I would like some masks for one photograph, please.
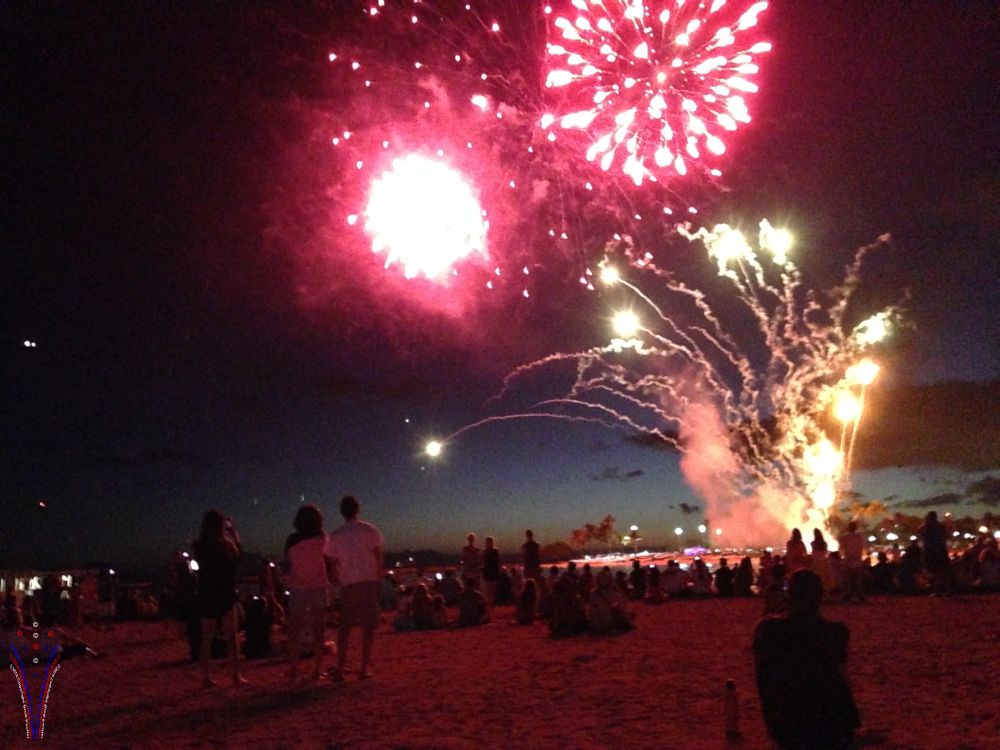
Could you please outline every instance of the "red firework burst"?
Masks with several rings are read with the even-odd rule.
[[[562,94],[555,106],[559,113],[544,115],[542,125],[586,132],[589,143],[585,156],[606,171],[616,164],[636,185],[672,173],[686,175],[689,162],[701,161],[712,175],[722,174],[711,159],[726,152],[725,136],[751,120],[745,96],[758,90],[752,79],[759,69],[754,56],[771,50],[771,43],[746,39],[768,2],[726,4],[726,0],[571,0],[577,14],[556,16],[551,24],[546,85]]]

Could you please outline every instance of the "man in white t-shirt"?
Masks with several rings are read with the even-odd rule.
[[[350,631],[353,626],[361,626],[363,635],[360,678],[369,678],[369,664],[378,618],[378,592],[383,570],[383,537],[374,525],[357,519],[360,506],[356,498],[349,495],[341,499],[340,510],[346,522],[328,535],[324,552],[330,563],[333,579],[340,584],[340,622],[338,630],[337,667],[330,672],[331,679],[343,681],[343,677]]]
[[[848,531],[838,539],[840,552],[844,562],[844,576],[842,596],[845,601],[865,602],[863,558],[865,543],[864,537],[857,529],[856,521],[851,521],[848,526]]]

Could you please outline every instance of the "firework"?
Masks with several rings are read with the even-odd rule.
[[[371,234],[373,252],[386,252],[386,268],[396,262],[402,263],[407,278],[422,275],[431,278],[440,278],[452,270],[455,263],[472,255],[485,256],[487,223],[483,220],[483,211],[471,187],[462,175],[443,162],[416,155],[411,155],[392,161],[392,167],[373,183],[365,215],[365,229]]]
[[[863,357],[873,344],[845,323],[845,309],[860,281],[862,262],[873,245],[858,250],[845,282],[826,294],[804,289],[799,269],[789,261],[790,236],[762,221],[756,248],[736,228],[726,225],[697,229],[678,227],[683,237],[703,245],[721,280],[710,292],[694,288],[675,274],[656,266],[654,254],[639,249],[624,236],[608,247],[629,264],[629,276],[608,261],[599,273],[610,294],[632,294],[649,313],[640,325],[637,310],[625,310],[611,319],[615,337],[607,344],[579,352],[555,354],[520,367],[507,377],[498,402],[512,401],[523,376],[547,368],[571,367],[576,378],[567,392],[534,404],[521,413],[489,416],[454,433],[449,439],[490,422],[528,416],[594,422],[654,437],[680,455],[680,467],[688,483],[705,501],[707,515],[725,531],[723,542],[731,544],[772,543],[803,523],[822,528],[843,488],[864,403],[864,385],[860,398],[851,393],[852,385],[871,382],[878,366]],[[845,423],[839,449],[829,437],[828,407],[835,406]],[[712,304],[720,295],[727,298],[726,305]],[[888,320],[895,311],[891,307],[881,314]],[[732,312],[734,298],[742,313]],[[850,425],[850,448],[844,441]]]
[[[570,135],[583,116],[569,117],[584,87],[604,92],[585,134],[596,134],[617,108],[646,85],[642,82],[626,90],[601,74],[577,81],[574,52],[561,56],[547,37],[555,33],[565,49],[597,43],[599,28],[570,41],[564,22],[546,5],[534,2],[486,1],[458,5],[430,0],[418,2],[372,2],[344,19],[345,38],[326,54],[326,66],[333,94],[317,126],[331,146],[330,185],[323,194],[332,202],[338,242],[349,241],[355,257],[374,240],[393,271],[453,284],[455,265],[465,259],[485,261],[485,246],[428,258],[403,228],[392,241],[369,220],[372,185],[381,180],[391,157],[435,153],[465,176],[489,221],[489,263],[463,263],[463,282],[469,289],[492,290],[504,287],[524,299],[534,291],[530,275],[536,267],[578,282],[577,288],[594,291],[596,255],[610,226],[624,234],[637,234],[641,222],[696,209],[672,187],[645,188],[640,196],[580,156],[579,143]],[[693,152],[704,153],[705,170],[714,174],[727,129],[747,119],[740,104],[753,77],[749,67],[765,43],[737,52],[764,5],[744,7],[739,13],[719,2],[706,9],[693,2],[671,10],[671,20],[655,20],[659,31],[685,29],[689,43],[659,94],[668,107],[661,112],[658,139],[668,123],[673,130],[671,171],[696,163]],[[624,131],[616,128],[608,149],[592,158],[606,167],[634,146],[632,177],[659,169],[647,130],[652,124],[647,106]],[[579,16],[599,25],[600,18],[623,20],[612,42],[643,32],[643,3],[590,3],[577,3]],[[565,86],[545,86],[548,69],[557,59],[574,78]],[[669,45],[647,43],[651,66],[660,51],[677,46],[672,36]],[[433,233],[429,219],[441,213],[422,215],[421,234]],[[727,18],[733,41],[721,33]],[[341,221],[358,230],[340,233]]]
[[[557,124],[563,129],[581,131],[587,135],[586,158],[606,171],[615,165],[637,185],[672,174],[686,175],[690,164],[705,162],[705,171],[719,177],[718,159],[726,150],[726,137],[751,119],[746,97],[759,89],[753,78],[758,72],[757,56],[772,49],[769,42],[753,40],[751,33],[768,2],[745,3],[724,1],[572,0],[575,14],[559,15],[552,22],[547,52],[549,68],[545,84],[559,95],[552,108],[542,119],[543,128]]]

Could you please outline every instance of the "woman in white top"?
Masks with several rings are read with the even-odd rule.
[[[323,552],[326,541],[321,513],[315,505],[309,504],[299,508],[293,523],[295,532],[288,537],[285,547],[285,555],[290,563],[290,571],[286,580],[289,591],[288,620],[287,632],[288,636],[289,682],[293,687],[298,679],[297,661],[301,653],[303,630],[307,628],[310,634],[313,663],[310,680],[319,680],[323,653],[328,571]]]

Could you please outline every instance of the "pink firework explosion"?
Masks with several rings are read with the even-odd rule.
[[[542,119],[543,129],[556,124],[565,129],[585,132],[589,143],[585,156],[606,171],[616,164],[636,185],[671,174],[686,175],[689,162],[701,161],[713,176],[722,174],[711,160],[726,152],[724,137],[751,119],[745,97],[759,89],[752,79],[759,69],[754,57],[771,49],[770,42],[745,40],[768,4],[699,0],[571,0],[577,14],[556,16],[551,24],[546,85],[562,94],[555,106],[559,113],[547,113]]]

